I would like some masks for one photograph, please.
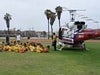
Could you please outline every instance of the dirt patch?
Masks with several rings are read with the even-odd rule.
[[[31,39],[32,42],[43,43],[51,43],[53,41],[50,39]]]

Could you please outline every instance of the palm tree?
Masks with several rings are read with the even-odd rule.
[[[51,27],[51,36],[53,33],[53,28],[52,27],[54,22],[56,18],[56,13],[52,12],[51,13],[50,21]]]
[[[4,14],[4,19],[6,22],[7,27],[8,31],[6,38],[6,42],[9,46],[9,29],[10,25],[11,15],[7,13],[6,14],[5,16]]]
[[[62,10],[63,10],[61,6],[57,6],[55,9],[58,17],[59,23],[59,29],[61,25],[60,26],[60,21]]]
[[[49,38],[49,21],[51,13],[51,10],[47,9],[45,11],[46,18],[47,16],[48,24],[48,40]]]

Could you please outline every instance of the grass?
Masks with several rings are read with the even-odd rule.
[[[20,54],[21,53],[7,52],[0,52],[0,75],[100,75],[100,42],[96,43],[92,43],[92,42],[90,43],[86,43],[86,45],[88,49],[88,51],[72,50],[64,50],[60,52],[61,51],[53,51],[52,47],[50,53],[36,53],[28,52]]]

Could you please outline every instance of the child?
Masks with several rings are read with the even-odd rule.
[[[36,48],[36,52],[41,53],[43,52],[43,45],[40,43],[38,43]]]
[[[45,47],[43,52],[45,53],[49,52],[50,46],[49,45]]]
[[[33,52],[36,52],[36,47],[35,42],[33,45],[32,42],[29,46],[29,50]]]

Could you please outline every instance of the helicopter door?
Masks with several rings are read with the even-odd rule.
[[[59,35],[59,39],[62,39],[62,30],[63,29],[59,28],[59,33],[58,33]]]

